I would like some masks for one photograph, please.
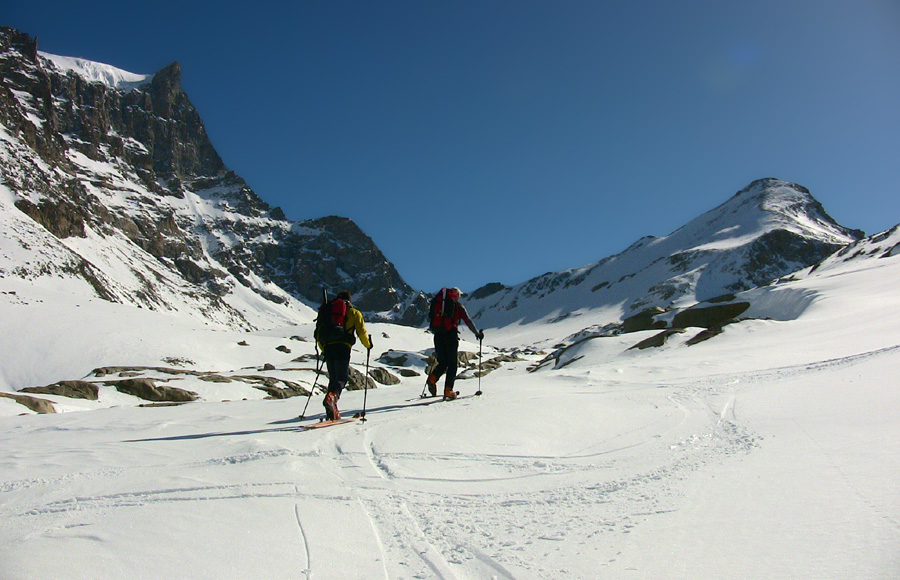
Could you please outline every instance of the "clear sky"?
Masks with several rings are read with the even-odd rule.
[[[448,284],[470,291],[488,282],[518,283],[545,272],[584,265],[618,252],[645,235],[665,236],[758,178],[774,177],[804,184],[840,224],[874,233],[900,223],[900,3],[895,0],[813,0],[604,2],[600,0],[345,0],[228,2],[41,1],[3,3],[0,23],[39,37],[39,50],[107,63],[135,73],[151,73],[176,60],[182,64],[182,82],[225,163],[243,177],[262,198],[296,220],[337,214],[353,218],[414,288],[431,291]]]

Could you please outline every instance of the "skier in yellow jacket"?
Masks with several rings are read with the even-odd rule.
[[[329,376],[328,389],[323,402],[328,420],[340,419],[337,402],[349,378],[349,367],[351,350],[357,335],[363,346],[370,350],[372,349],[372,341],[366,330],[361,312],[352,306],[350,293],[342,290],[335,299],[322,305],[319,310],[315,334],[315,338],[322,351]]]

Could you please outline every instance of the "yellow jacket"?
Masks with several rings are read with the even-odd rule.
[[[360,311],[350,306],[347,311],[346,319],[344,327],[350,333],[355,332],[364,347],[368,349],[372,349],[372,344],[366,330],[362,314]],[[338,340],[329,342],[328,344],[345,344],[352,346],[349,342]],[[326,345],[317,339],[320,349],[323,350]]]

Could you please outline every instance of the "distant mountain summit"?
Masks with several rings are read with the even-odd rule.
[[[253,328],[294,321],[318,301],[322,290],[351,289],[356,305],[373,317],[400,322],[417,322],[425,306],[425,298],[408,286],[368,236],[347,218],[333,217],[295,222],[259,198],[242,178],[226,167],[210,141],[200,116],[182,89],[180,66],[175,62],[152,75],[137,75],[99,63],[41,53],[31,36],[9,28],[0,28],[0,226],[0,274],[63,290],[155,310],[187,313],[219,326]]]
[[[778,277],[817,263],[837,250],[863,237],[863,232],[845,228],[836,223],[803,186],[771,178],[755,181],[718,207],[702,215],[665,237],[644,237],[621,253],[583,267],[543,275],[513,287],[490,285],[473,293],[469,298],[470,310],[482,325],[499,326],[545,319],[562,319],[581,310],[604,309],[607,322],[619,321],[650,307],[680,307],[763,285]]]

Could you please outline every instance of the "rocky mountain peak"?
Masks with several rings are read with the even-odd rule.
[[[181,87],[181,65],[176,61],[154,74],[150,83],[150,91],[155,112],[159,115],[168,118],[176,114],[179,101],[184,102],[187,98]]]
[[[834,252],[864,235],[861,231],[848,229],[836,223],[805,187],[778,179],[767,178],[754,181],[721,205],[703,214],[669,235],[662,237],[645,236],[621,253],[584,267],[542,275],[517,286],[475,291],[471,310],[482,324],[499,326],[520,321],[525,322],[555,315],[562,321],[571,310],[597,310],[614,323],[648,308],[668,308],[682,306],[759,286],[786,274],[817,263]]]
[[[312,312],[303,305],[316,305],[322,288],[351,290],[360,308],[390,320],[418,319],[422,300],[352,220],[335,217],[291,223],[278,208],[270,208],[242,178],[227,168],[209,139],[200,116],[181,86],[182,67],[176,61],[152,75],[138,75],[103,64],[38,52],[30,36],[6,27],[0,30],[0,130],[9,137],[0,141],[0,170],[7,193],[0,191],[0,220],[9,237],[0,242],[35,249],[16,260],[0,251],[0,273],[58,286],[52,279],[64,279],[71,290],[155,310],[185,311],[218,325],[243,328],[293,321]]]
[[[38,38],[33,38],[28,34],[8,27],[0,26],[0,51],[6,51],[11,49],[17,51],[33,63],[37,63],[37,54]]]
[[[775,229],[783,229],[802,236],[811,237],[838,244],[844,244],[864,236],[863,232],[843,227],[827,214],[819,201],[814,198],[805,186],[773,178],[765,178],[753,182],[720,206],[700,216],[675,232],[669,237],[679,237],[687,235],[698,241],[713,241],[718,239],[737,240],[747,236],[755,237]]]

